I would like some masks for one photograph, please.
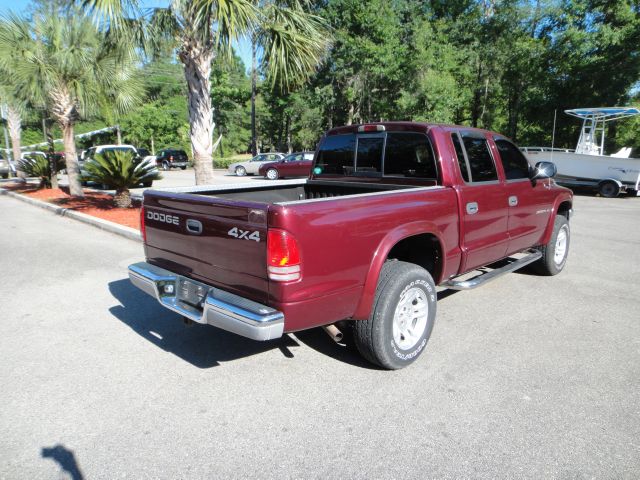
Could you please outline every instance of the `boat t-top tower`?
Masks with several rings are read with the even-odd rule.
[[[566,114],[579,118],[583,120],[583,125],[577,146],[576,146],[575,154],[600,155],[604,155],[604,150],[606,123],[611,121],[634,116],[640,114],[640,109],[632,107],[605,107],[601,108],[582,108],[569,110],[565,110]]]

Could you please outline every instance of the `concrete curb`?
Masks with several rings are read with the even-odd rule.
[[[61,207],[16,193],[0,187],[0,195],[4,195],[15,198],[24,202],[52,212],[58,215],[74,219],[108,232],[116,234],[135,241],[142,241],[141,235],[138,230],[112,222],[95,217],[69,209]]]

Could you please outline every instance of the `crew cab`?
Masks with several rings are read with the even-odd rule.
[[[386,369],[399,369],[413,362],[424,350],[434,325],[437,299],[436,286],[462,290],[474,288],[498,276],[530,264],[543,275],[555,275],[564,268],[568,256],[573,194],[553,181],[554,164],[542,162],[532,167],[512,141],[497,133],[465,127],[405,122],[385,122],[334,128],[323,137],[316,152],[312,171],[308,179],[237,185],[193,187],[163,191],[146,190],[140,215],[146,261],[129,266],[131,282],[189,321],[212,325],[257,340],[277,339],[286,333],[323,326],[334,339],[351,332],[354,344],[366,359]]]

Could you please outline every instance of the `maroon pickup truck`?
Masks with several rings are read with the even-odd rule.
[[[130,281],[167,307],[191,321],[208,324],[257,340],[276,339],[286,333],[322,326],[335,336],[348,329],[359,352],[368,360],[387,369],[399,369],[414,361],[424,349],[433,328],[436,311],[436,285],[457,290],[470,289],[496,277],[529,264],[543,275],[555,275],[564,268],[569,246],[573,193],[554,184],[555,165],[542,162],[533,167],[513,143],[497,133],[464,127],[404,122],[388,122],[334,128],[323,137],[315,156],[310,178],[265,184],[193,187],[180,191],[145,191],[141,222],[147,261],[129,266]]]

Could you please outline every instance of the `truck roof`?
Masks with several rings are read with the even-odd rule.
[[[385,131],[410,131],[425,132],[434,127],[439,127],[447,130],[452,129],[459,129],[472,130],[485,133],[490,133],[495,135],[499,135],[498,133],[474,127],[440,123],[417,122],[409,121],[386,121],[382,122],[373,122],[337,127],[330,130],[325,134],[328,136],[349,133],[355,133],[362,132],[365,127],[370,127],[383,126]]]

